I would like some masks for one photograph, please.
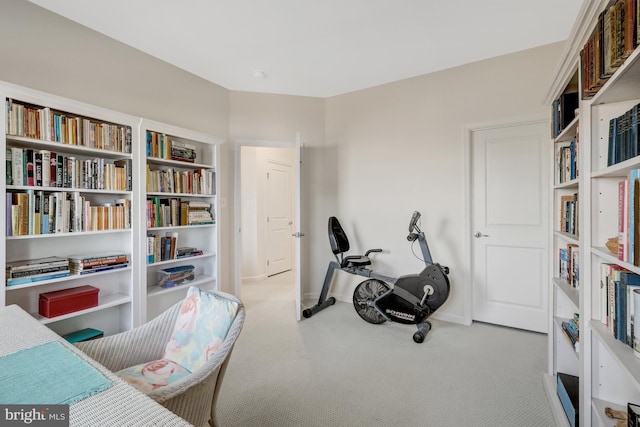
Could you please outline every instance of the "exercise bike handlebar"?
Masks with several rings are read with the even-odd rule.
[[[382,249],[378,249],[380,248],[376,249],[372,249],[368,250],[365,254],[365,257],[368,257],[370,253],[375,252],[382,252]]]

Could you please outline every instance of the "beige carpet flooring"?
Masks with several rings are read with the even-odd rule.
[[[294,317],[293,274],[285,273],[260,282],[243,285],[241,297],[247,309],[246,323],[235,347],[222,387],[218,403],[218,414],[222,427],[314,426],[477,426],[553,427],[554,421],[543,384],[547,350],[546,335],[480,323],[467,326],[433,320],[434,327],[423,344],[415,344],[411,338],[416,326],[391,323],[371,325],[359,318],[351,304],[340,302],[310,318],[297,322]]]

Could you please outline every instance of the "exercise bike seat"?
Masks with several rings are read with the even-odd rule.
[[[366,255],[354,255],[344,256],[344,253],[348,252],[350,248],[349,242],[347,236],[336,217],[333,216],[329,218],[328,225],[328,232],[331,249],[337,260],[341,268],[360,267],[366,266],[371,264],[371,259],[367,256],[371,252],[381,252],[381,249],[368,250]]]

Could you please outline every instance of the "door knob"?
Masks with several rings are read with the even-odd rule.
[[[478,231],[477,230],[474,234],[474,237],[478,238],[485,237],[489,237],[489,236]]]

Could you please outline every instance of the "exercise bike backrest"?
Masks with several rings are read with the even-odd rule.
[[[375,252],[382,252],[382,249],[371,249],[366,252],[365,255],[354,255],[344,256],[344,254],[350,250],[349,241],[346,234],[335,216],[329,217],[328,226],[328,230],[329,240],[332,251],[341,267],[360,267],[372,264],[368,254]]]

